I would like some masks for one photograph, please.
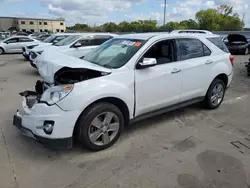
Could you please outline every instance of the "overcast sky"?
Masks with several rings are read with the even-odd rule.
[[[48,18],[54,18],[61,17],[65,18],[68,26],[77,23],[86,23],[90,25],[99,25],[103,23],[112,21],[117,23],[124,20],[131,21],[141,19],[152,19],[157,20],[161,25],[163,21],[164,0],[0,0],[0,16],[16,16],[25,17]],[[167,12],[166,17],[167,21],[179,21],[185,19],[194,18],[196,12],[202,9],[210,8],[214,8],[221,4],[225,4],[233,6],[235,11],[240,14],[241,18],[242,18],[243,13],[246,13],[245,21],[247,26],[250,27],[250,14],[248,4],[250,7],[250,0],[178,0],[180,1],[172,0],[167,0]]]

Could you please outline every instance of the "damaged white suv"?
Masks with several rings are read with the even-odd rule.
[[[72,148],[74,138],[87,148],[95,151],[104,149],[114,144],[120,136],[125,125],[138,120],[166,112],[198,102],[202,102],[210,109],[215,109],[219,107],[223,100],[226,89],[230,85],[233,74],[233,58],[219,36],[210,34],[195,35],[191,34],[171,34],[150,33],[146,34],[135,34],[119,36],[106,42],[87,55],[82,60],[62,54],[59,58],[54,56],[39,70],[44,79],[36,83],[36,91],[26,91],[22,93],[23,99],[23,109],[14,115],[13,124],[24,134],[52,148]],[[48,49],[43,55],[50,57]]]

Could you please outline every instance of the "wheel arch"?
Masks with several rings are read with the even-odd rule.
[[[91,103],[82,111],[77,119],[76,123],[74,127],[73,134],[73,136],[75,136],[77,128],[78,123],[79,125],[79,120],[83,113],[89,108],[94,105],[94,104],[103,102],[110,103],[114,105],[119,108],[119,109],[122,113],[124,117],[124,122],[126,126],[129,122],[130,118],[130,113],[129,109],[127,105],[122,99],[115,97],[105,97],[100,99],[99,99]]]
[[[0,45],[0,49],[3,49],[4,54],[5,53],[5,49],[1,46]]]
[[[227,87],[229,79],[228,78],[227,74],[223,73],[219,73],[221,74],[216,74],[218,75],[214,77],[211,81],[209,85],[206,90],[206,96],[207,94],[207,93],[210,87],[215,79],[220,79],[224,82],[225,86],[226,87]]]

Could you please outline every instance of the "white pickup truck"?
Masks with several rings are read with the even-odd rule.
[[[71,148],[74,136],[86,148],[96,151],[104,149],[114,144],[120,136],[124,127],[130,123],[159,114],[163,113],[195,103],[202,102],[208,109],[216,109],[221,105],[224,95],[232,80],[233,74],[233,58],[219,36],[211,34],[174,34],[147,33],[118,36],[104,43],[81,59],[64,55],[58,57],[48,50],[43,52],[50,61],[40,67],[40,72],[44,79],[36,83],[36,91],[26,91],[22,93],[23,99],[23,109],[15,114],[13,124],[24,134],[52,148]]]

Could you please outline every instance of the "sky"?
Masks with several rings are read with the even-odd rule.
[[[62,17],[66,19],[67,26],[73,25],[76,23],[85,23],[89,25],[99,25],[108,22],[113,22],[118,23],[122,21],[132,21],[140,19],[144,20],[147,19],[157,20],[159,25],[163,25],[164,0],[0,0],[0,16],[30,17],[41,18],[55,18]],[[245,12],[245,22],[247,27],[250,27],[250,10],[249,12],[250,0],[176,0],[167,0],[166,11],[166,22],[173,21],[179,21],[190,18],[194,19],[196,12],[202,9],[215,8],[223,4],[233,6],[235,11],[242,17]]]

